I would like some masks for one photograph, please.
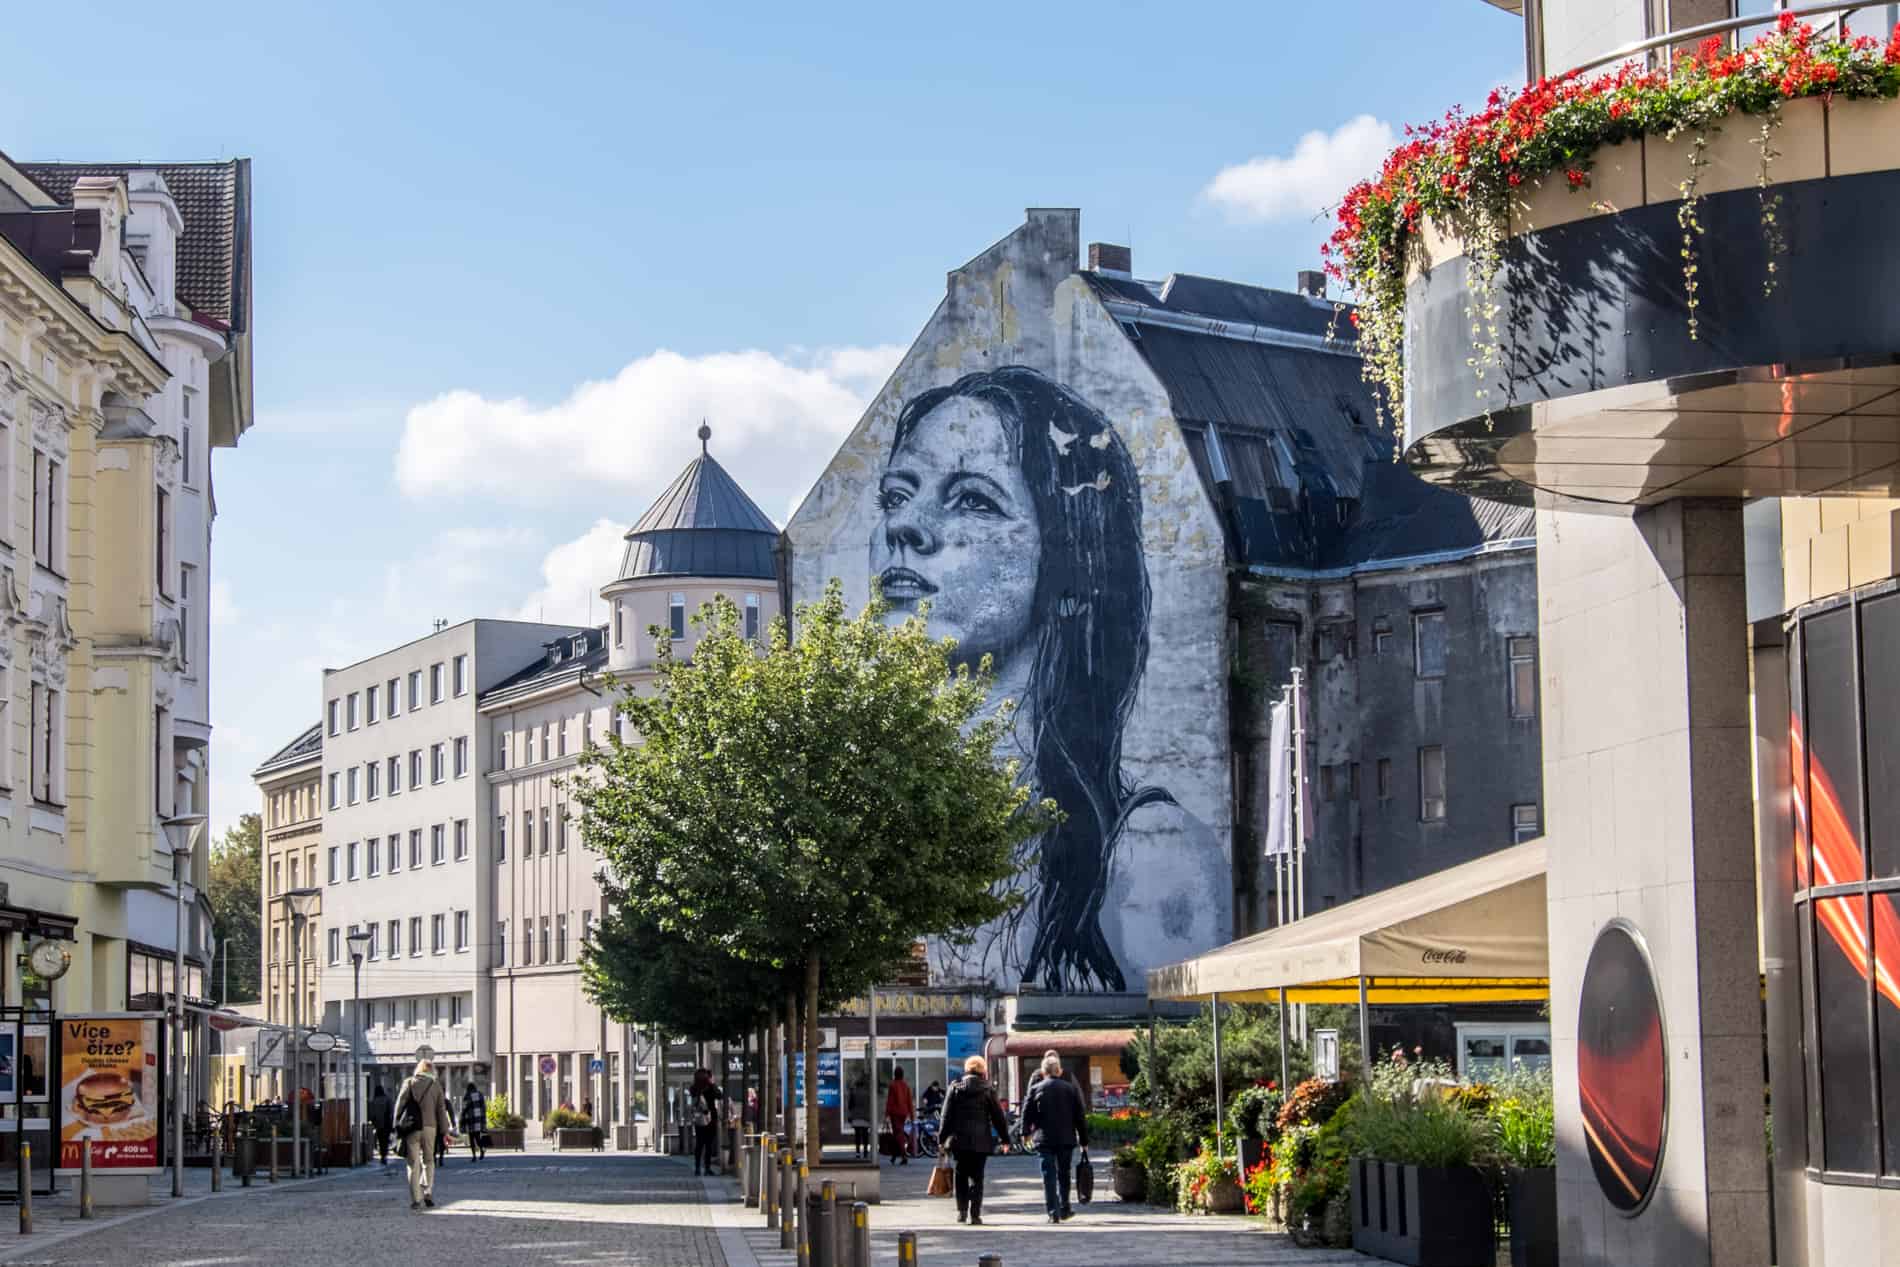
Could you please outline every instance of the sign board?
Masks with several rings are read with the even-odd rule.
[[[264,1030],[259,1033],[254,1049],[256,1066],[260,1068],[283,1069],[285,1065],[286,1032],[281,1030]]]
[[[307,1049],[314,1052],[327,1052],[336,1048],[338,1041],[337,1036],[323,1031],[313,1031],[306,1035],[304,1041]]]
[[[77,1172],[85,1143],[92,1142],[93,1168],[122,1172],[156,1171],[158,1164],[161,1095],[157,1017],[113,1014],[61,1018],[60,1102],[63,1108],[59,1169]]]
[[[544,1056],[540,1058],[538,1069],[543,1076],[553,1076],[557,1069],[557,1062],[553,1056]]]
[[[838,1052],[822,1051],[818,1053],[818,1105],[822,1108],[836,1108],[840,1106],[841,1068],[841,1057]],[[802,1108],[804,1102],[804,1053],[795,1054],[793,1101]]]
[[[599,1074],[605,1071],[604,1061],[599,1058],[591,1058],[588,1064],[588,1072],[591,1074]]]
[[[247,1019],[238,1013],[228,1010],[220,1010],[207,1014],[206,1019],[211,1028],[223,1032],[231,1032],[250,1023]]]
[[[956,1021],[946,1023],[946,1059],[948,1072],[952,1078],[959,1077],[968,1057],[982,1055],[985,1042],[985,1025],[980,1021]]]
[[[1313,1065],[1315,1077],[1335,1082],[1339,1076],[1339,1031],[1335,1029],[1315,1029],[1312,1033]]]

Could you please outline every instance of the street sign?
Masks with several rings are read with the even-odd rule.
[[[326,1052],[334,1049],[337,1045],[338,1040],[336,1035],[321,1031],[314,1031],[305,1036],[305,1044],[308,1050],[315,1052]]]
[[[604,1061],[599,1058],[593,1058],[589,1060],[588,1071],[591,1074],[598,1074],[604,1072]]]
[[[539,1067],[540,1073],[545,1076],[551,1076],[556,1072],[557,1062],[553,1056],[544,1056],[540,1058]]]
[[[246,1018],[238,1013],[228,1010],[221,1010],[207,1014],[207,1022],[212,1028],[221,1032],[231,1032],[247,1024]]]

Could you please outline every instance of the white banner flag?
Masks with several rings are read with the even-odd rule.
[[[1265,855],[1270,857],[1292,854],[1294,846],[1289,799],[1292,791],[1291,755],[1292,727],[1291,707],[1287,700],[1281,699],[1272,705],[1270,711],[1270,737],[1266,756],[1269,763],[1269,778],[1266,810]]]

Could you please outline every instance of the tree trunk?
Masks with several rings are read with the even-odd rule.
[[[777,1133],[775,1114],[777,1108],[776,1077],[777,1061],[776,1026],[768,1018],[761,1031],[761,1061],[760,1130],[770,1133]]]
[[[805,1109],[808,1164],[815,1170],[822,1162],[821,1125],[818,1088],[818,1029],[817,1000],[819,996],[821,962],[817,951],[808,952],[804,968],[804,991]]]
[[[781,1045],[784,1064],[784,1103],[782,1107],[783,1127],[795,1150],[799,1151],[797,1143],[799,1132],[795,1119],[796,1100],[793,1091],[793,1053],[802,1047],[798,1022],[797,986],[789,984],[786,991],[784,1029]]]

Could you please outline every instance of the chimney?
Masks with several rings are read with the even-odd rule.
[[[1098,242],[1089,244],[1088,251],[1088,267],[1090,271],[1111,275],[1126,277],[1132,276],[1132,255],[1130,247]]]
[[[1326,298],[1327,282],[1325,274],[1317,270],[1300,270],[1296,276],[1296,288],[1299,294],[1322,299]]]

